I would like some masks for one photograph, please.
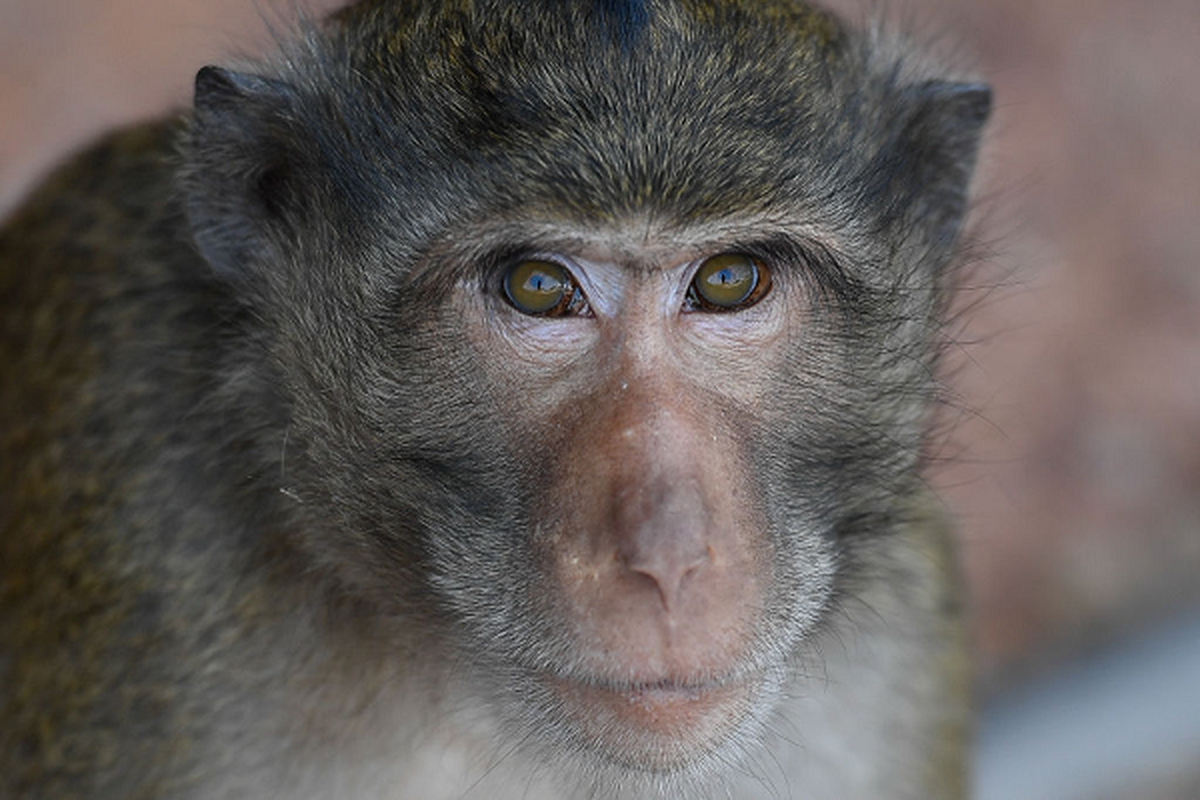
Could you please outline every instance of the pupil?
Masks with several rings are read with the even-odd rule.
[[[525,286],[525,290],[541,294],[555,292],[558,287],[558,282],[544,272],[535,272],[528,277]]]

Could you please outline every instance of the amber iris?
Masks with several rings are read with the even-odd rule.
[[[692,289],[701,307],[716,310],[731,310],[748,305],[760,298],[765,288],[759,266],[753,258],[743,254],[720,254],[707,259],[702,263],[693,280]]]
[[[505,274],[503,286],[507,298],[516,309],[526,314],[535,315],[551,314],[561,310],[570,300],[573,289],[572,279],[564,268],[554,262],[539,260],[526,260],[513,265]]]

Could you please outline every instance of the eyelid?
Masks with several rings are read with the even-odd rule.
[[[570,261],[555,253],[526,246],[514,246],[500,250],[483,260],[485,281],[490,286],[500,286],[506,274],[514,267],[526,261],[542,261],[554,264],[564,270],[578,283],[575,267]]]
[[[777,236],[736,244],[738,249],[766,263],[772,270],[773,279],[781,277],[787,285],[798,285],[813,293],[827,295],[843,306],[854,306],[865,291],[860,279],[846,267],[849,257],[817,239],[782,234]]]

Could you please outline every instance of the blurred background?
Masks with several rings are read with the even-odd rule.
[[[906,0],[898,6],[879,0],[886,17],[984,76],[995,87],[995,114],[981,162],[976,220],[990,256],[963,279],[962,318],[948,378],[961,403],[946,416],[950,437],[931,476],[962,525],[963,555],[974,613],[978,687],[983,709],[976,769],[978,798],[1200,798],[1200,4],[1193,0],[976,0]],[[4,215],[54,162],[104,129],[186,104],[197,67],[268,49],[267,21],[285,27],[295,3],[255,0],[0,0],[0,215]],[[829,3],[852,20],[865,20],[864,2],[840,0]],[[307,0],[313,10],[341,5],[333,0]]]

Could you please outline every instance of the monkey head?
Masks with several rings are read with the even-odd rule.
[[[369,2],[346,9],[266,72],[201,71],[185,150],[181,192],[200,251],[254,320],[246,344],[275,377],[265,402],[282,408],[286,467],[269,470],[293,499],[299,547],[349,593],[450,655],[513,738],[535,757],[615,785],[703,778],[740,758],[768,723],[790,674],[805,663],[806,644],[838,611],[862,550],[889,531],[914,480],[936,387],[931,377],[939,320],[980,128],[991,102],[986,87],[940,81],[797,2]]]

